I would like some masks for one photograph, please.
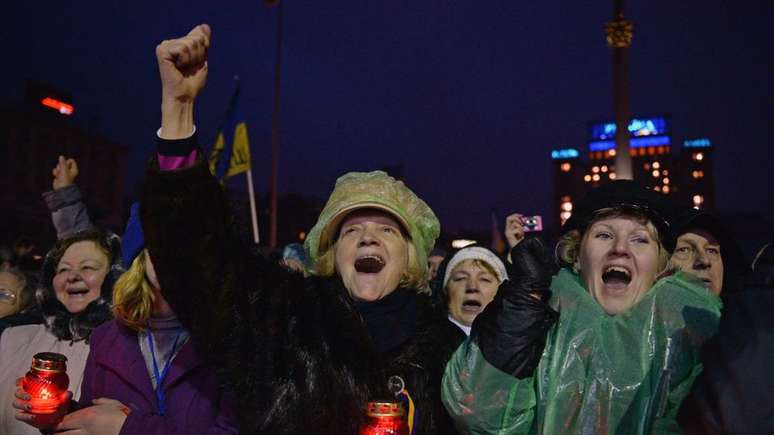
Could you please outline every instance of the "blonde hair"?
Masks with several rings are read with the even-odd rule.
[[[133,261],[130,267],[117,281],[113,289],[113,313],[116,319],[129,328],[136,331],[144,331],[147,327],[147,321],[150,317],[155,299],[153,289],[146,276],[145,260],[147,255],[144,249]]]
[[[402,272],[399,287],[410,288],[416,289],[417,293],[422,294],[430,294],[431,292],[424,269],[419,265],[417,259],[416,248],[412,240],[407,238],[408,255],[407,268]],[[329,245],[319,258],[314,266],[314,273],[319,276],[332,276],[336,273],[335,260],[335,252],[336,242],[332,245]]]
[[[645,225],[651,235],[656,242],[659,250],[657,263],[659,272],[657,273],[657,277],[661,275],[670,268],[669,263],[670,254],[663,245],[658,229],[652,223],[646,215],[633,211],[616,208],[606,208],[597,211],[592,218],[582,233],[579,229],[572,230],[562,235],[556,246],[555,253],[557,260],[562,267],[571,267],[577,272],[577,265],[579,260],[582,241],[585,235],[586,230],[597,221],[610,218],[621,217],[630,217]]]

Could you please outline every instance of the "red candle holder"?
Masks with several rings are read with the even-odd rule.
[[[401,404],[394,402],[388,402],[369,402],[367,411],[368,421],[364,427],[360,430],[360,435],[409,435],[409,430],[404,418],[405,412]]]
[[[31,367],[23,379],[21,388],[31,396],[29,413],[36,415],[36,423],[41,426],[54,425],[60,416],[54,415],[65,399],[69,382],[69,378],[66,372],[66,356],[57,353],[46,352],[33,355]]]

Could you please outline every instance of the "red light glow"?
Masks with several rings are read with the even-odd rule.
[[[55,99],[50,97],[47,97],[41,100],[41,104],[56,110],[60,112],[61,114],[69,116],[74,112],[74,107],[71,105]]]

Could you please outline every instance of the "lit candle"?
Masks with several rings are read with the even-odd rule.
[[[64,400],[69,384],[69,380],[66,370],[66,364],[67,358],[60,354],[47,352],[34,355],[31,367],[23,379],[22,386],[23,390],[31,396],[30,402],[31,408],[29,413],[42,415],[55,413]]]
[[[369,402],[367,414],[369,418],[367,424],[361,428],[360,435],[409,435],[408,427],[404,419],[405,412],[403,408],[400,404],[393,402]]]

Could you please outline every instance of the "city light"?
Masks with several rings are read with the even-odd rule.
[[[579,152],[575,149],[562,149],[558,150],[552,150],[551,155],[552,159],[570,159],[579,157]]]
[[[654,178],[658,178],[660,175],[660,171],[658,170],[654,170],[652,171],[652,175]]]
[[[605,165],[600,168],[600,169],[602,173],[607,173],[608,171],[608,167],[609,166]]]
[[[592,179],[591,175],[588,175],[588,174],[584,176],[584,181],[586,182],[590,182]]]
[[[700,152],[698,153],[694,153],[692,157],[693,157],[694,160],[699,161],[703,161],[704,157],[704,154]]]
[[[615,180],[616,178],[616,174],[615,172],[611,172],[609,173],[609,177],[611,180]]]
[[[706,138],[699,138],[701,139],[687,140],[683,143],[684,148],[708,148],[712,146],[710,140]]]
[[[50,97],[45,98],[40,101],[42,105],[52,108],[60,112],[61,114],[69,116],[74,112],[74,107],[71,105],[66,103]]]
[[[301,241],[304,241],[306,237],[306,233],[304,231],[300,231],[298,235],[298,239]]]
[[[560,165],[560,169],[564,172],[569,172],[571,169],[571,164],[566,162]]]
[[[592,180],[595,181],[595,182],[600,180],[600,178],[599,174],[595,174],[592,176]]]
[[[663,180],[663,184],[666,185],[668,185],[670,183],[670,179],[667,177],[666,176]]]
[[[571,217],[572,213],[567,211],[563,211],[560,213],[560,217],[561,225],[562,225]]]
[[[692,199],[693,199],[694,207],[698,209],[702,205],[704,201],[704,197],[701,195],[694,195]]]
[[[597,166],[593,166],[595,167],[592,167],[592,172],[594,173],[598,173],[600,170],[601,169]]]
[[[652,166],[654,169],[658,169],[660,168],[660,164],[657,160],[655,163],[654,161]]]
[[[692,172],[692,177],[695,179],[703,178],[704,176],[704,175],[703,171],[699,170],[695,170],[693,171]]]
[[[668,185],[664,185],[662,188],[662,193],[667,194],[669,194],[670,190],[670,187]]]

